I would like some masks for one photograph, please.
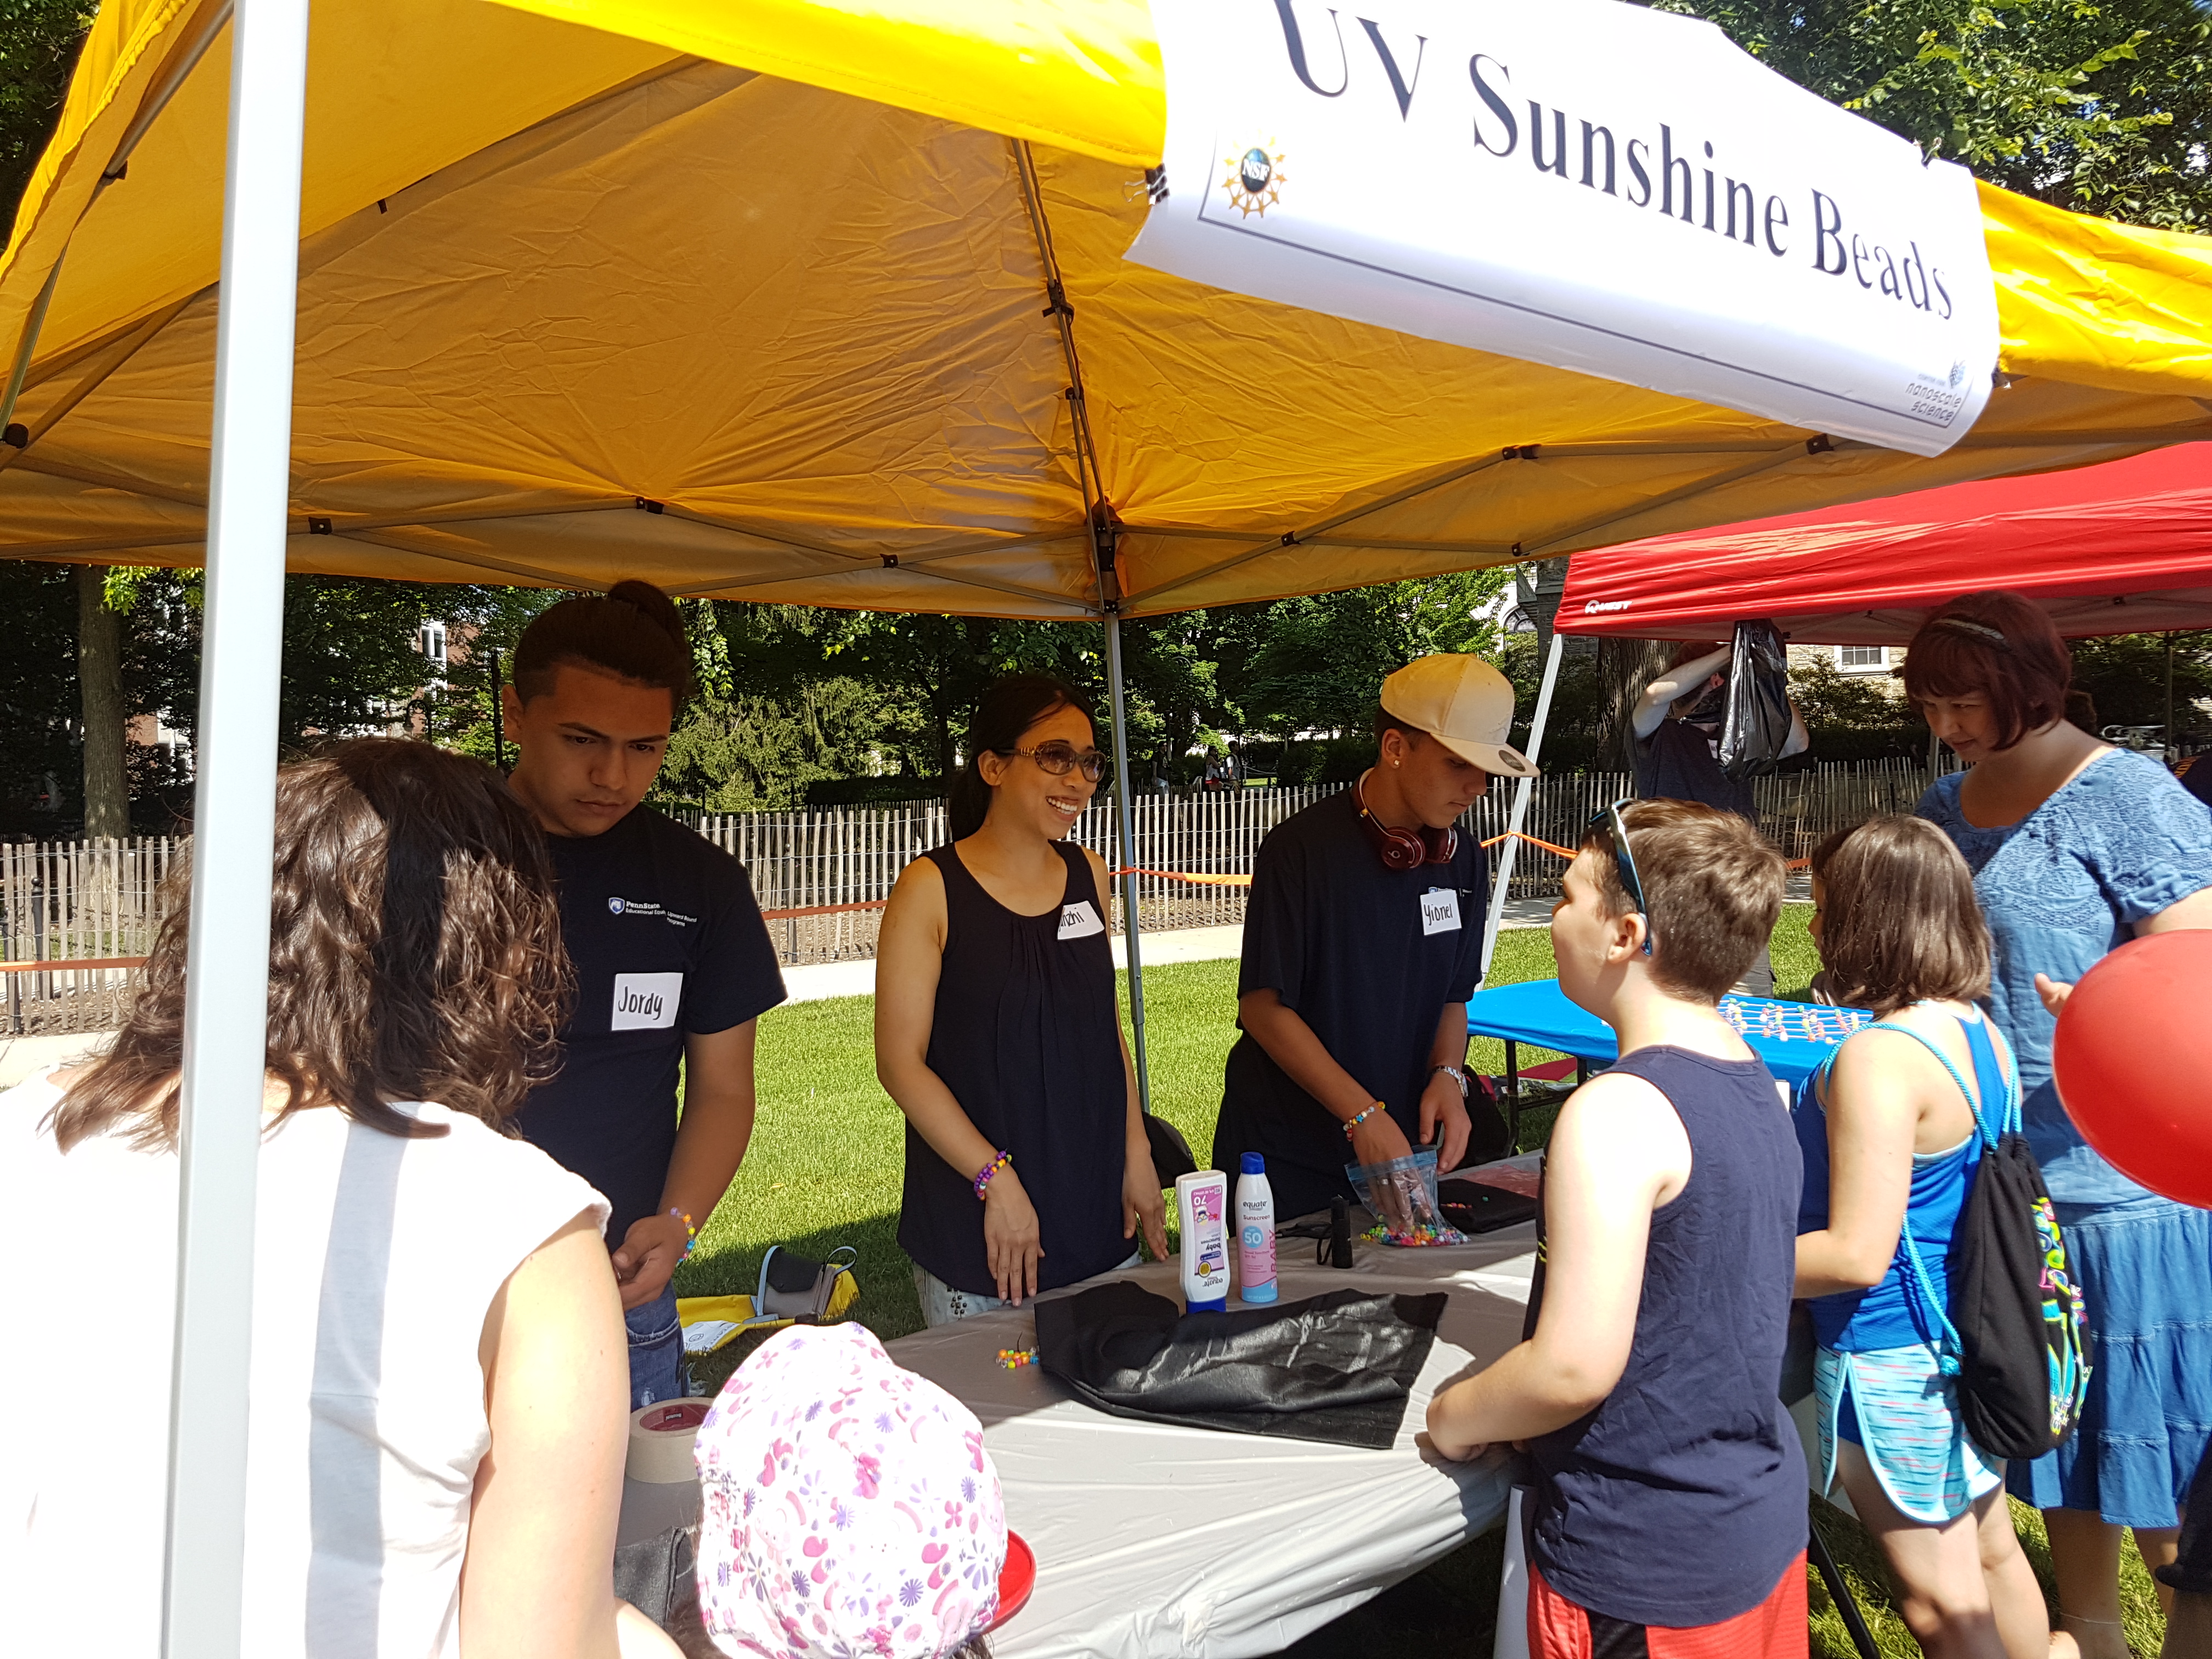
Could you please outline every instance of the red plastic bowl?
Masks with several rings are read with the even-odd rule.
[[[995,1631],[1011,1620],[1027,1602],[1034,1590],[1036,1580],[1036,1560],[1030,1547],[1018,1535],[1008,1530],[1006,1558],[999,1580],[999,1607],[989,1631]]]

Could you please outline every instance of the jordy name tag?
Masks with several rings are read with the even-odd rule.
[[[1462,929],[1462,921],[1457,902],[1457,892],[1452,890],[1432,889],[1419,896],[1424,936]]]
[[[1057,936],[1061,940],[1083,938],[1102,933],[1104,930],[1103,924],[1090,901],[1079,901],[1062,908]]]
[[[615,977],[610,1030],[669,1029],[675,1023],[684,976],[682,972],[618,975]]]

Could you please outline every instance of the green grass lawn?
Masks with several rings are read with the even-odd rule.
[[[736,1182],[702,1231],[700,1249],[678,1273],[679,1295],[751,1292],[764,1249],[776,1243],[818,1258],[840,1243],[858,1250],[859,1317],[887,1340],[921,1327],[908,1261],[895,1241],[903,1155],[902,1118],[873,1077],[871,998],[852,998],[781,1007],[762,1018],[758,1048],[759,1115],[754,1139]],[[1435,1659],[1489,1659],[1496,1607],[1499,1542],[1497,1534],[1478,1540],[1297,1645],[1297,1659],[1421,1652]],[[1144,975],[1153,1109],[1177,1125],[1202,1158],[1212,1144],[1224,1061],[1234,1038],[1235,961],[1155,966]],[[1817,1516],[1887,1659],[1918,1653],[1891,1604],[1878,1553],[1866,1533],[1840,1512],[1816,1504]],[[1771,943],[1778,994],[1801,994],[1818,965],[1806,928],[1809,906],[1787,906]],[[1554,976],[1548,931],[1534,928],[1502,933],[1488,982],[1498,985]],[[2163,1626],[2148,1577],[2130,1547],[2123,1557],[2129,1640],[2145,1659],[2156,1655]],[[1816,1658],[1850,1659],[1852,1650],[1841,1621],[1814,1579],[1812,1646]],[[698,1367],[701,1382],[714,1389],[761,1338],[735,1341]],[[2049,1590],[2047,1552],[2036,1512],[2014,1504],[2023,1540]],[[1504,1068],[1503,1043],[1479,1038],[1470,1050],[1473,1068],[1496,1074]],[[1522,1144],[1540,1146],[1553,1113],[1523,1113]],[[1524,1065],[1552,1057],[1524,1048]]]

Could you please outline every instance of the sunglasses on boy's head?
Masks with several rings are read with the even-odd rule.
[[[1632,852],[1627,829],[1621,816],[1621,807],[1630,802],[1624,800],[1616,802],[1594,816],[1588,829],[1593,832],[1603,825],[1610,833],[1619,879],[1636,913],[1644,917],[1645,927],[1643,951],[1647,956],[1652,951],[1652,925],[1643,889]]]
[[[1030,749],[1016,748],[998,751],[1006,755],[1030,757],[1043,772],[1054,776],[1065,776],[1079,768],[1086,780],[1095,783],[1103,780],[1109,764],[1107,756],[1095,748],[1078,750],[1066,740],[1052,740]]]

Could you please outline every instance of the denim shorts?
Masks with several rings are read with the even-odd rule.
[[[690,1390],[684,1362],[681,1327],[678,1311],[676,1293],[672,1281],[658,1298],[626,1311],[632,1411],[663,1401],[684,1397]]]

